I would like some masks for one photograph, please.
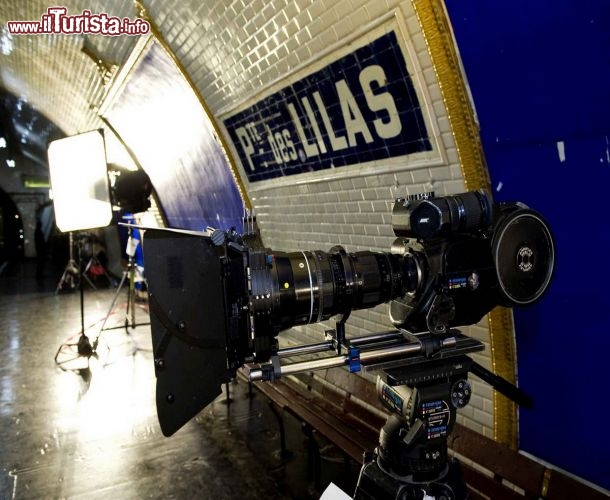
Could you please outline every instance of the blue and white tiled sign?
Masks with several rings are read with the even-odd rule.
[[[250,182],[363,163],[432,150],[417,94],[407,70],[405,58],[397,40],[396,34],[392,31],[256,103],[248,108],[226,118],[224,122]]]

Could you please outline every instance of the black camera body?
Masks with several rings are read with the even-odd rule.
[[[450,239],[438,239],[423,243],[401,238],[394,243],[393,252],[401,247],[416,258],[422,268],[419,285],[415,293],[406,294],[391,301],[389,309],[390,320],[394,326],[413,332],[421,332],[428,331],[434,334],[443,335],[453,326],[468,325],[476,323],[497,304],[497,279],[489,248],[489,241],[483,237],[468,235],[460,235]]]
[[[393,253],[408,253],[417,257],[421,278],[417,291],[394,300],[390,304],[390,319],[395,326],[413,332],[429,331],[435,334],[445,334],[449,327],[475,324],[495,306],[527,305],[536,301],[548,287],[554,265],[554,246],[552,236],[547,224],[538,213],[519,203],[493,204],[485,192],[470,192],[459,195],[440,198],[417,198],[413,200],[398,199],[394,205],[392,222],[397,239],[392,248]]]
[[[163,434],[171,435],[220,394],[222,384],[235,376],[237,369],[247,363],[262,363],[278,357],[278,333],[293,326],[324,321],[336,316],[342,325],[352,311],[389,303],[390,322],[398,329],[443,338],[452,327],[476,323],[496,305],[524,305],[536,301],[548,286],[554,264],[554,248],[550,230],[539,214],[518,203],[495,206],[484,192],[476,192],[441,198],[400,199],[395,202],[392,222],[397,239],[389,252],[362,251],[349,253],[339,246],[325,251],[280,252],[263,248],[254,234],[239,235],[232,231],[211,230],[204,233],[174,230],[147,230],[145,248],[157,386],[157,409]]]

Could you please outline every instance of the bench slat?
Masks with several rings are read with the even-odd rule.
[[[582,483],[565,475],[559,471],[551,470],[548,488],[547,498],[554,499],[558,499],[603,500],[608,500],[610,496],[599,491],[588,487]]]
[[[312,374],[302,374],[295,376],[299,381],[305,385],[321,399],[328,402],[336,407],[345,414],[357,420],[360,424],[369,428],[373,434],[378,434],[380,429],[385,423],[387,417],[382,417],[372,413],[361,404],[353,400],[350,392],[346,395],[341,395],[326,384],[322,383],[317,377]]]
[[[471,493],[471,497],[481,499],[506,500],[522,500],[525,498],[516,492],[511,490],[504,485],[496,481],[492,478],[486,476],[472,468],[465,465],[461,464],[462,469],[465,480]]]
[[[275,382],[257,382],[253,384],[282,409],[289,412],[302,421],[307,423],[361,465],[364,451],[372,451],[377,446],[379,431],[385,421],[381,413],[373,411],[352,399],[352,395],[377,409],[382,408],[377,396],[374,384],[345,370],[332,369],[297,375],[298,381],[285,378]],[[492,478],[463,463],[464,476],[476,499],[490,498],[501,500],[516,500],[524,497],[500,482],[505,479],[524,491],[527,498],[547,498],[551,499],[576,498],[596,500],[609,499],[609,496],[555,470],[551,470],[526,456],[457,423],[448,439],[448,445],[451,450],[492,472],[496,476]],[[335,390],[329,384],[337,386],[340,390]]]
[[[451,449],[473,461],[523,489],[528,494],[532,496],[540,495],[545,468],[542,464],[537,463],[502,444],[495,442],[476,432],[462,426],[456,425],[448,440],[448,444]]]

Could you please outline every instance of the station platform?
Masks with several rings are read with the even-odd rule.
[[[0,499],[135,499],[154,498],[265,499],[269,500],[319,498],[323,491],[316,490],[308,473],[307,442],[298,422],[286,414],[287,442],[293,457],[287,460],[279,456],[279,438],[277,421],[265,397],[256,391],[251,398],[245,382],[228,384],[231,402],[227,404],[226,389],[219,398],[169,439],[163,436],[158,425],[155,404],[155,378],[146,304],[137,304],[136,328],[124,328],[127,288],[119,293],[114,310],[107,314],[117,288],[110,287],[93,289],[86,284],[84,296],[85,333],[92,342],[100,335],[95,357],[77,359],[61,368],[55,359],[60,346],[77,341],[81,331],[80,296],[79,291],[54,293],[62,270],[49,271],[43,280],[35,280],[35,263],[25,262],[4,270],[0,282]],[[322,489],[332,481],[351,494],[359,470],[355,464],[346,466],[338,450],[322,445]],[[108,315],[104,331],[99,330]]]

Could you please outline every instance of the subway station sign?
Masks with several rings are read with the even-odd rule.
[[[315,72],[261,100],[253,105],[226,118],[224,122],[250,182],[303,173],[358,164],[432,150],[417,94],[407,70],[405,58],[396,38],[396,34],[392,31]]]

